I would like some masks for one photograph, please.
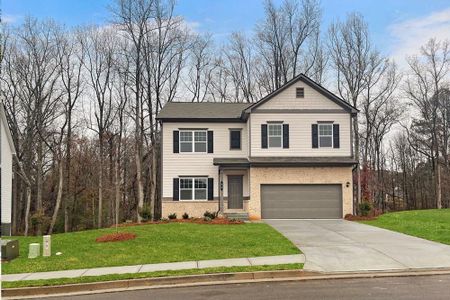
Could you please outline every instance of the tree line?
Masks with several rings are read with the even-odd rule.
[[[113,0],[109,8],[110,21],[104,24],[69,28],[52,20],[40,20],[30,17],[18,26],[3,25],[1,60],[0,91],[17,152],[13,190],[13,233],[26,235],[80,230],[107,226],[127,220],[140,221],[144,211],[154,218],[161,218],[159,190],[160,158],[159,148],[160,128],[156,116],[165,103],[172,101],[254,102],[278,88],[301,72],[327,87],[361,111],[353,123],[355,156],[361,165],[355,170],[355,198],[357,202],[368,201],[381,210],[387,210],[450,207],[450,167],[449,156],[450,114],[450,50],[448,41],[429,40],[414,57],[407,58],[407,67],[403,71],[372,42],[367,24],[359,13],[353,13],[324,29],[321,20],[322,9],[317,0],[287,0],[277,7],[272,1],[265,1],[265,14],[250,34],[232,33],[223,41],[215,41],[213,34],[194,31],[183,17],[175,14],[176,3],[169,0]]]

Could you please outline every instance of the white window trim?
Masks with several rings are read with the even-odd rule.
[[[321,148],[332,148],[334,147],[333,130],[333,123],[319,123],[318,126],[318,147]],[[323,126],[331,126],[331,134],[329,135],[321,135],[320,132],[320,127]],[[321,146],[321,137],[330,137],[331,139],[331,145],[329,146]]]
[[[184,154],[191,154],[200,153],[205,154],[203,153],[208,153],[208,131],[206,130],[179,130],[179,140],[178,144],[179,150],[178,152]],[[195,132],[205,132],[206,136],[206,141],[204,142],[206,146],[205,149],[205,151],[195,151]],[[181,151],[181,143],[187,143],[189,143],[184,141],[182,142],[181,139],[181,132],[191,132],[192,134],[191,147],[192,151],[189,152],[185,151]]]
[[[281,123],[270,123],[268,124],[267,125],[267,148],[275,148],[275,149],[279,148],[283,148],[283,124]],[[281,130],[281,136],[280,134],[281,141],[280,146],[270,146],[270,137],[278,137],[278,135],[270,135],[270,131],[269,127],[271,126],[280,126]]]
[[[179,198],[178,196],[179,201],[208,201],[208,178],[206,177],[183,177],[179,178]],[[195,192],[196,188],[195,187],[195,179],[205,179],[206,181],[206,198],[204,199],[196,199],[195,196]],[[181,180],[191,180],[192,186],[192,188],[191,199],[181,199]],[[202,190],[204,189],[199,189]]]

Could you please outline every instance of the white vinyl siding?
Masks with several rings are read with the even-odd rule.
[[[2,223],[11,223],[12,196],[12,177],[13,179],[12,165],[13,161],[12,150],[7,134],[7,125],[2,116],[0,115],[1,120],[0,121],[0,161],[1,177],[0,181],[1,191],[0,195],[1,199],[1,219]]]
[[[250,122],[252,143],[251,144],[251,156],[257,157],[266,156],[283,156],[288,157],[301,156],[305,157],[332,156],[338,156],[347,157],[351,156],[351,147],[350,134],[351,130],[350,115],[347,113],[325,113],[321,114],[311,113],[298,114],[288,113],[252,113]],[[261,124],[266,124],[271,121],[278,121],[283,120],[285,124],[289,124],[289,148],[275,148],[261,149]],[[332,121],[336,124],[340,124],[340,148],[335,148],[329,147],[312,149],[312,140],[311,125],[319,123],[317,121]]]
[[[172,199],[173,195],[173,178],[187,176],[191,177],[198,176],[207,176],[214,179],[214,197],[218,197],[218,167],[213,165],[213,158],[230,157],[248,158],[248,133],[246,123],[188,123],[182,122],[178,123],[172,122],[164,122],[162,128],[163,132],[162,161],[162,179],[163,197]],[[188,155],[184,153],[173,153],[173,131],[178,130],[183,131],[179,128],[187,128],[191,129],[200,128],[206,131],[214,131],[214,153],[199,153],[193,152]],[[230,150],[229,143],[230,136],[229,128],[241,128],[241,149],[236,149]],[[244,197],[248,197],[248,179],[244,178]],[[227,196],[226,191],[227,183],[224,175],[224,196]]]
[[[298,82],[289,87],[265,103],[257,107],[257,109],[336,109],[344,111],[344,109],[340,106],[317,91],[309,86],[305,84],[301,81]],[[304,88],[304,98],[297,98],[296,96],[297,88]]]

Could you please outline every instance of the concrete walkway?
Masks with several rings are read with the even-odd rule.
[[[353,272],[399,270],[410,270],[444,268],[450,268],[450,246],[372,226],[343,220],[264,220],[291,240],[307,256],[303,270],[329,272]]]
[[[195,261],[168,263],[149,264],[141,265],[127,266],[109,267],[85,269],[69,270],[46,272],[28,273],[1,275],[1,281],[14,281],[31,280],[48,279],[71,278],[86,276],[95,276],[115,274],[136,273],[176,270],[199,269],[217,267],[255,266],[284,264],[301,263],[305,263],[305,258],[303,254],[297,254],[295,255],[273,256],[268,256],[245,258],[239,258]]]

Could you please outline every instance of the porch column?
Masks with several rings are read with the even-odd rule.
[[[224,212],[224,207],[223,190],[223,171],[221,167],[219,167],[219,212],[222,213]]]

